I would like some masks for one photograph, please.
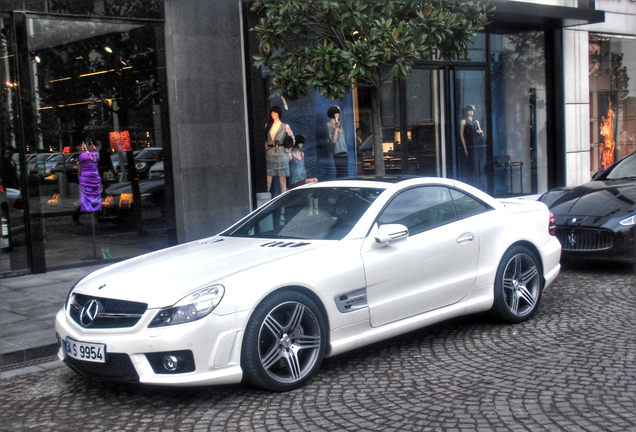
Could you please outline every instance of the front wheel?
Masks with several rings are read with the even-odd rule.
[[[505,253],[498,267],[494,285],[494,302],[492,311],[495,316],[505,322],[512,323],[519,323],[527,320],[534,314],[538,307],[542,292],[543,282],[540,263],[535,254],[526,247],[514,246]]]
[[[241,363],[246,381],[255,386],[272,391],[288,391],[301,387],[314,375],[321,363],[326,348],[326,327],[321,312],[312,300],[303,294],[293,291],[281,291],[265,299],[257,308],[246,326],[241,355]]]

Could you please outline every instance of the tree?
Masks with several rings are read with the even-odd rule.
[[[294,99],[306,96],[315,89],[324,96],[332,100],[341,98],[354,87],[369,87],[371,95],[376,174],[384,174],[380,96],[380,87],[387,79],[407,79],[410,75],[414,62],[426,54],[442,59],[465,55],[476,32],[483,29],[494,6],[484,2],[447,0],[257,0],[251,9],[261,17],[258,25],[251,29],[258,35],[260,52],[254,57],[256,67],[267,66],[271,72],[276,89],[275,94]]]

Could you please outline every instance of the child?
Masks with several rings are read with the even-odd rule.
[[[305,137],[300,134],[296,135],[294,144],[289,154],[290,161],[291,187],[292,188],[305,184],[313,183],[319,180],[316,178],[307,178],[304,161],[304,152],[301,151],[305,141]]]

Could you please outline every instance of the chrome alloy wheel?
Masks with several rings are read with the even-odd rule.
[[[293,383],[301,380],[314,370],[315,365],[322,358],[321,327],[313,311],[302,303],[295,301],[288,301],[275,306],[267,315],[260,326],[258,337],[258,354],[262,367],[272,379],[280,383]]]
[[[524,253],[520,253],[513,256],[508,262],[505,269],[503,277],[503,292],[505,304],[511,313],[516,316],[522,317],[534,311],[540,295],[541,287],[541,279],[538,268],[533,258]]]

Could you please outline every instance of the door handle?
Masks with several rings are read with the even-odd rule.
[[[465,233],[463,234],[462,234],[456,239],[457,243],[464,243],[471,242],[475,240],[475,235],[472,233]]]

